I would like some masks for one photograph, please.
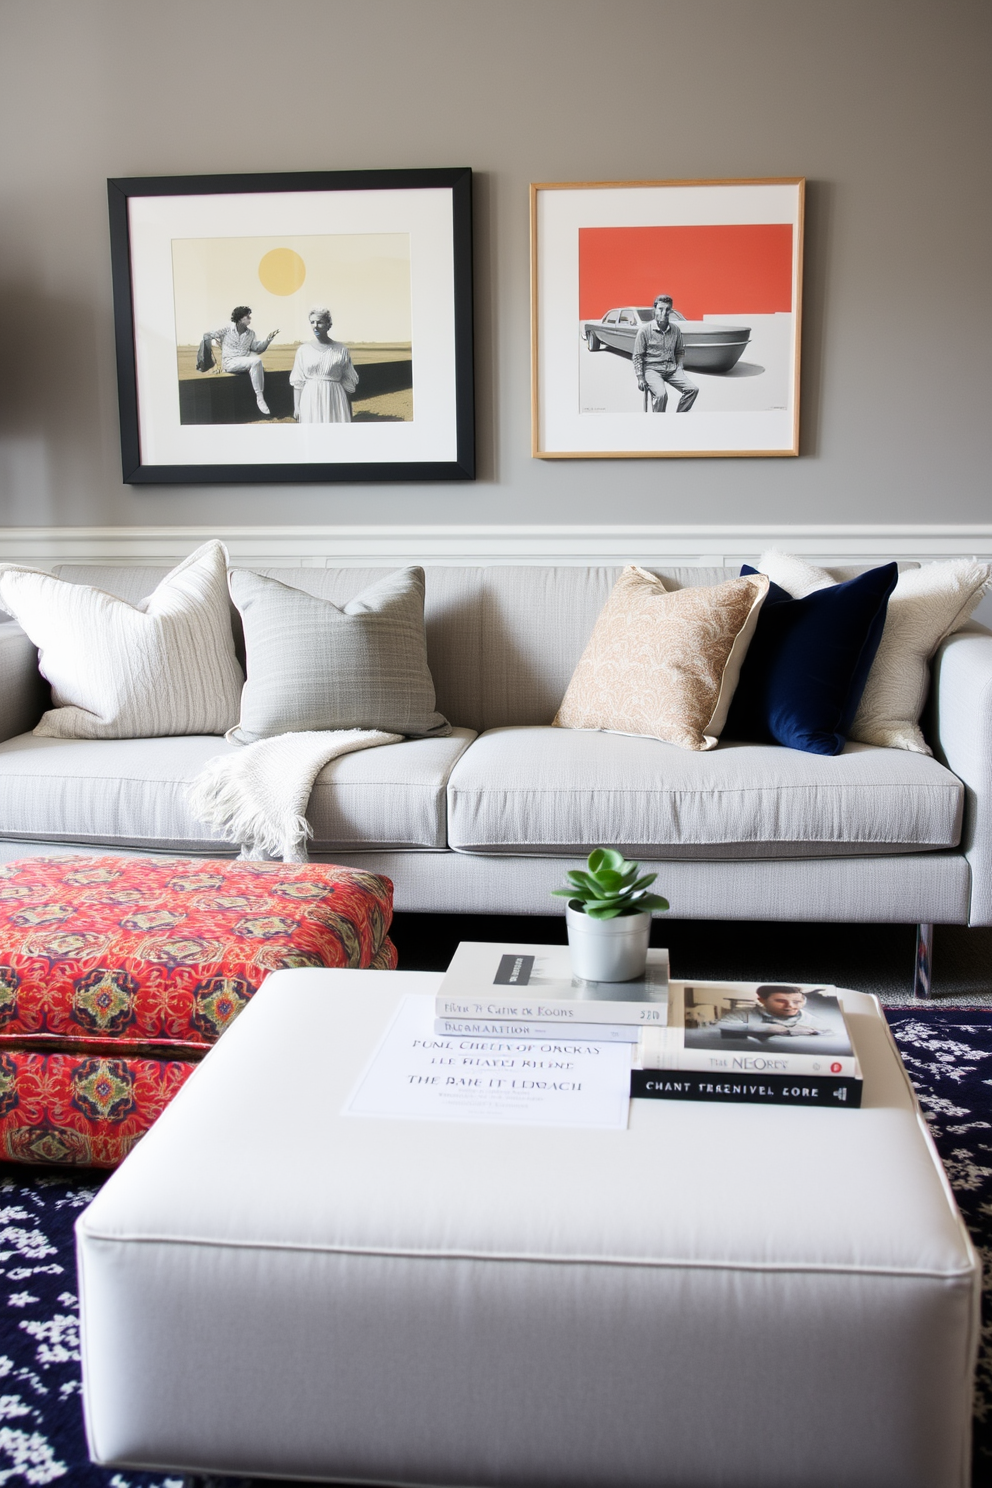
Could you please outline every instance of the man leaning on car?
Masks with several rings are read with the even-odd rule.
[[[660,413],[666,412],[668,399],[667,384],[673,385],[681,394],[676,412],[689,411],[698,395],[699,387],[684,374],[685,346],[679,326],[669,323],[673,303],[672,296],[658,295],[654,301],[654,322],[638,331],[634,344],[633,367],[639,390],[650,392],[653,412]]]

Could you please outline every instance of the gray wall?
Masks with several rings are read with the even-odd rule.
[[[358,522],[973,522],[987,519],[992,402],[989,241],[992,5],[986,0],[398,0],[5,0],[0,7],[0,180],[0,526]],[[476,170],[476,309],[480,480],[451,486],[128,489],[120,478],[105,178],[112,176],[468,164]],[[528,182],[537,180],[807,176],[809,180],[801,459],[544,462],[529,458]]]

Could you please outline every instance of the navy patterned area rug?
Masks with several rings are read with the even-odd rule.
[[[105,1470],[88,1463],[81,1417],[77,1305],[72,1226],[78,1214],[94,1195],[104,1175],[57,1173],[0,1164],[0,1486],[62,1484],[66,1488],[203,1488],[205,1480],[184,1480],[182,1476]],[[976,1408],[974,1488],[992,1488],[992,1012],[962,1009],[888,1009],[886,1014],[923,1107],[965,1219],[983,1259],[986,1292]],[[212,1484],[243,1485],[245,1480],[211,1479]]]
[[[981,1260],[983,1272],[982,1328],[976,1383],[972,1488],[992,1488],[992,1011],[960,1008],[912,1010],[888,1007],[884,1011],[927,1120],[959,1206]]]

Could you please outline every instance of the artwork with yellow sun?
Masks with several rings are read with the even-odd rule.
[[[128,485],[260,484],[457,481],[475,479],[472,248],[472,171],[459,168],[320,171],[178,177],[129,177],[107,181],[123,478]]]
[[[302,419],[380,423],[410,422],[414,419],[410,236],[399,232],[360,232],[298,236],[173,238],[171,247],[181,424],[297,423]],[[323,327],[311,313],[315,307],[329,310],[332,324]]]

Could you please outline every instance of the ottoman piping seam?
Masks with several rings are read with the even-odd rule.
[[[290,1242],[217,1240],[201,1237],[173,1237],[161,1235],[108,1234],[80,1227],[81,1239],[141,1245],[153,1244],[253,1251],[281,1251],[323,1255],[347,1255],[415,1260],[469,1260],[550,1265],[586,1265],[628,1267],[644,1269],[713,1270],[868,1275],[949,1280],[976,1276],[975,1266],[966,1266],[951,1271],[926,1268],[874,1266],[837,1263],[761,1262],[651,1259],[592,1256],[572,1256],[564,1257],[493,1252],[457,1251],[436,1251],[345,1246],[317,1246]]]

